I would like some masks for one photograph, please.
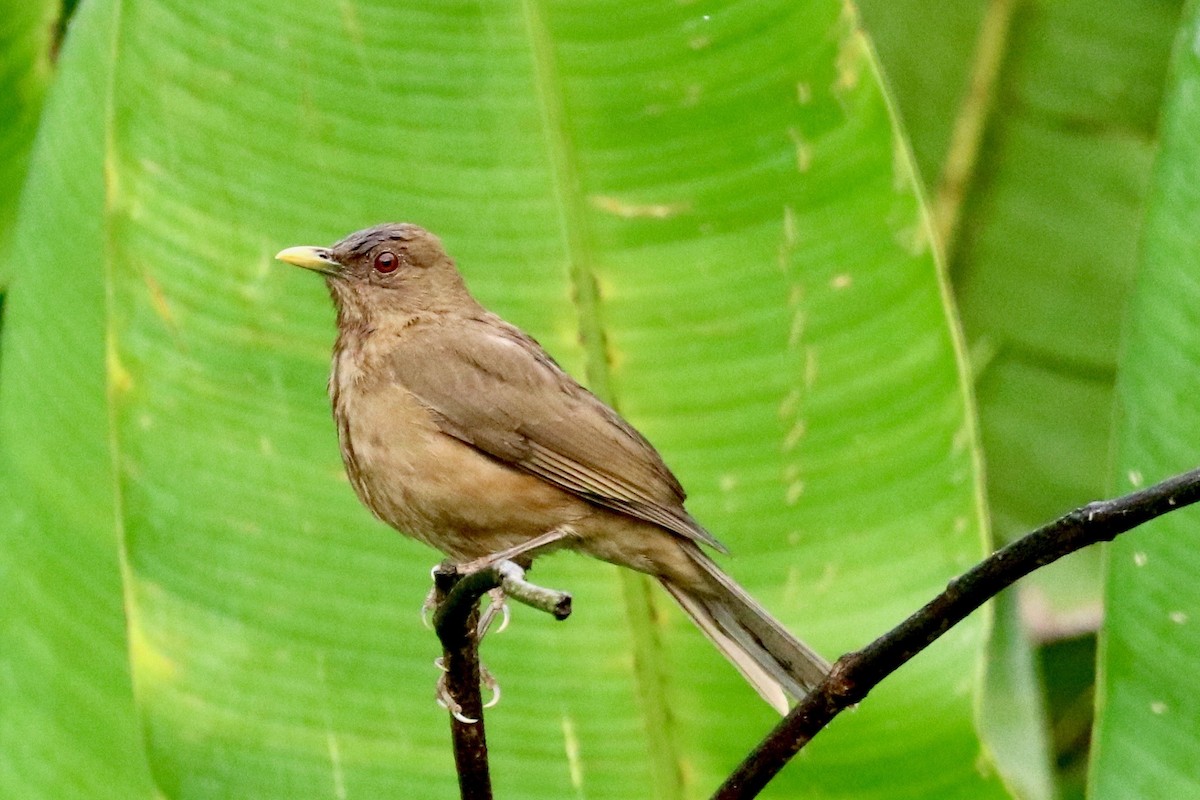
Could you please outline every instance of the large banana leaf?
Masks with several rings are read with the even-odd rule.
[[[1007,538],[1082,501],[1101,495],[1110,488],[1111,402],[1120,320],[1131,288],[1171,38],[1178,25],[1181,2],[1096,4],[1074,0],[963,2],[948,8],[915,0],[861,0],[868,27],[875,36],[926,180],[936,178],[938,200],[957,199],[938,227],[948,232],[952,271],[963,306],[963,323],[976,360],[984,447],[998,536]],[[1019,785],[1045,793],[1045,738],[1028,717],[1039,701],[996,679],[1020,664],[1002,645],[1020,643],[1020,636],[1006,636],[1003,615],[998,620],[984,716],[1002,767]],[[1021,588],[1026,614],[1041,635],[1081,631],[1098,621],[1097,551],[1080,554],[1036,575]],[[1046,688],[1057,708],[1054,732],[1065,797],[1082,791],[1091,682],[1061,658],[1076,646],[1043,649],[1051,680],[1074,677]],[[983,132],[979,139],[961,138],[945,153],[951,114],[958,134]],[[947,166],[968,163],[977,157],[976,169],[954,177]],[[962,30],[972,14],[981,20],[978,32]],[[973,72],[974,86],[962,79]]]
[[[932,4],[922,0],[859,0],[865,24],[874,39],[929,195],[934,199],[935,228],[943,238],[939,243],[944,252],[953,250],[955,219],[962,219],[965,196],[971,187],[970,159],[979,157],[980,140],[988,122],[1002,115],[993,113],[995,82],[1003,76],[1013,9],[1012,3],[975,0],[950,4]],[[1016,796],[1029,800],[1056,797],[1041,682],[1020,611],[1018,589],[1002,594],[993,605],[994,616],[987,661],[986,688],[981,704],[981,731],[1006,782]],[[986,431],[992,406],[984,405],[982,422]],[[971,336],[973,319],[966,319],[966,333]],[[1025,486],[1029,491],[1042,492],[1042,486]],[[991,455],[984,449],[985,464]]]
[[[46,131],[33,157],[34,190],[26,193],[13,243],[16,269],[6,304],[0,391],[0,657],[0,794],[25,798],[124,798],[149,794],[149,782],[133,706],[124,631],[125,600],[118,565],[117,521],[104,397],[104,279],[105,247],[103,170],[106,102],[114,18],[113,9],[91,4],[81,12],[79,26],[60,62],[61,71],[46,113]]]
[[[1200,787],[1200,699],[1194,685],[1200,662],[1200,515],[1184,510],[1115,541],[1107,554],[1106,617],[1101,648],[1097,722],[1091,771],[1092,798],[1194,797]],[[1191,2],[1178,38],[1164,114],[1162,148],[1156,162],[1138,278],[1118,381],[1120,417],[1117,480],[1122,487],[1136,487],[1200,463],[1200,226],[1200,139],[1200,4]]]
[[[323,389],[333,317],[319,282],[270,261],[282,245],[323,242],[381,219],[411,219],[439,231],[483,301],[527,329],[649,434],[692,491],[691,509],[734,550],[729,569],[787,623],[832,657],[882,632],[981,553],[978,457],[957,348],[906,148],[887,106],[870,51],[842,2],[413,4],[218,2],[95,0],[83,6],[71,30],[19,225],[0,402],[6,456],[3,561],[2,793],[25,797],[137,796],[152,791],[167,797],[448,797],[455,791],[444,716],[431,702],[435,642],[415,618],[435,555],[372,522],[344,483]],[[497,788],[502,797],[679,797],[704,795],[772,721],[772,714],[645,579],[564,555],[538,566],[539,580],[574,591],[577,614],[563,626],[519,609],[512,629],[483,648],[506,699],[488,718]],[[972,726],[983,620],[975,617],[913,663],[827,733],[778,783],[789,797],[1003,797]]]
[[[1120,327],[1131,286],[1169,44],[1178,23],[1180,1],[1113,0],[1100,8],[1087,0],[1035,0],[1010,4],[1006,52],[991,100],[992,116],[963,208],[951,268],[976,369],[983,445],[987,456],[989,498],[997,537],[1003,541],[1108,491],[1107,470],[1110,464],[1112,389]],[[1088,550],[1051,567],[1031,579],[1043,607],[1059,613],[1069,630],[1097,617],[1099,550]]]

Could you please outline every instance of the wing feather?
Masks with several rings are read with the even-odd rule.
[[[435,322],[425,322],[405,330],[393,351],[395,378],[430,409],[443,432],[591,502],[652,523],[690,539],[724,551],[724,547],[691,517],[683,506],[685,492],[650,443],[614,411],[568,376],[532,338],[493,315],[456,322],[453,336]]]

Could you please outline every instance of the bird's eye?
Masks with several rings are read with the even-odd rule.
[[[395,271],[399,265],[399,259],[395,254],[389,251],[384,251],[375,256],[373,264],[375,270],[380,273],[386,274]]]

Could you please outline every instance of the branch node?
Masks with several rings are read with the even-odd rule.
[[[864,689],[854,675],[863,659],[863,651],[854,651],[844,655],[837,660],[823,683],[824,694],[840,706],[848,706],[855,705],[863,699],[870,687]]]

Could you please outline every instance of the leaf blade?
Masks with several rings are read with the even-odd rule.
[[[1164,795],[1193,792],[1198,780],[1196,754],[1200,752],[1200,706],[1186,677],[1200,660],[1200,637],[1194,621],[1200,618],[1200,596],[1194,582],[1198,543],[1193,516],[1184,511],[1155,521],[1111,544],[1108,552],[1105,589],[1106,615],[1098,658],[1097,717],[1089,779],[1091,797],[1106,798]],[[1200,339],[1194,319],[1200,246],[1195,224],[1200,205],[1196,176],[1200,174],[1200,151],[1193,133],[1200,120],[1200,4],[1190,2],[1178,33],[1163,120],[1162,146],[1156,162],[1137,279],[1117,385],[1120,415],[1116,480],[1122,487],[1136,487],[1194,466],[1197,419],[1195,368],[1200,358]]]

